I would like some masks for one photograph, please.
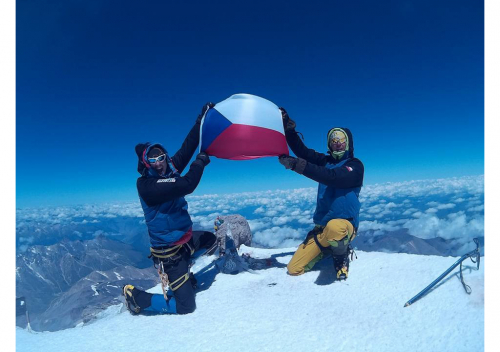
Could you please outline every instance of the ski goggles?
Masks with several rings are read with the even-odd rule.
[[[150,164],[153,164],[157,162],[161,162],[165,160],[166,158],[166,154],[162,154],[157,157],[149,158],[147,159]]]

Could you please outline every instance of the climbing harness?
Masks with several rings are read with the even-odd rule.
[[[183,246],[181,245],[177,245],[175,246],[174,246],[162,249],[158,249],[150,248],[151,256],[150,254],[149,258],[154,257],[162,259],[166,259],[171,258],[177,254]]]
[[[169,287],[172,291],[176,290],[189,280],[192,275],[190,272],[190,270],[192,263],[188,266],[188,271],[183,275],[172,282],[169,281],[169,278],[165,270],[165,263],[170,264],[177,262],[177,260],[181,259],[181,255],[179,252],[184,248],[191,256],[194,252],[194,248],[188,242],[181,245],[177,245],[170,247],[160,249],[150,248],[151,253],[149,258],[153,257],[157,259],[153,262],[155,262],[155,268],[158,263],[158,273],[161,281],[164,298],[168,301],[167,292]]]
[[[188,272],[172,282],[170,282],[167,274],[164,269],[164,265],[163,261],[160,261],[158,269],[158,274],[159,274],[162,286],[162,289],[164,297],[168,302],[168,298],[169,299],[167,295],[168,287],[173,291],[175,291],[179,288],[186,282],[188,281],[190,277],[190,273],[188,269]]]

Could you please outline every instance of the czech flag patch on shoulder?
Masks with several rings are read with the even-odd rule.
[[[349,166],[346,166],[347,170],[348,168],[348,171],[352,172],[350,171],[353,171],[353,168]]]

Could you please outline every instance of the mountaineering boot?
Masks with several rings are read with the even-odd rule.
[[[140,313],[141,309],[141,307],[137,304],[136,299],[137,294],[138,290],[132,285],[128,284],[130,285],[124,285],[123,288],[123,295],[125,296],[126,306],[128,310],[129,310],[131,314],[136,315]]]
[[[336,273],[337,280],[346,280],[348,276],[349,264],[349,252],[348,250],[345,254],[332,256],[333,258],[334,266]]]

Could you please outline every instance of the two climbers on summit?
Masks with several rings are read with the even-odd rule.
[[[205,168],[210,162],[209,156],[203,152],[198,154],[185,175],[181,176],[198,147],[201,121],[207,110],[214,107],[214,103],[206,103],[179,150],[171,158],[163,145],[156,143],[138,144],[135,148],[138,159],[138,171],[141,175],[137,181],[137,187],[151,243],[151,256],[162,280],[163,294],[152,294],[126,284],[123,290],[128,310],[133,314],[186,314],[195,311],[195,294],[196,280],[189,270],[191,261],[199,255],[216,253],[218,242],[214,233],[206,231],[193,231],[185,196],[193,192],[199,184]],[[287,266],[288,275],[300,275],[309,270],[326,255],[333,258],[337,279],[347,280],[349,265],[350,244],[356,235],[359,219],[360,203],[358,199],[363,180],[364,168],[360,160],[354,157],[354,148],[352,134],[348,128],[332,128],[327,135],[328,154],[319,153],[305,146],[295,130],[296,125],[284,109],[280,107],[287,143],[298,158],[284,155],[279,157],[279,162],[286,167],[319,183],[316,208],[313,219],[315,225],[298,248]]]

